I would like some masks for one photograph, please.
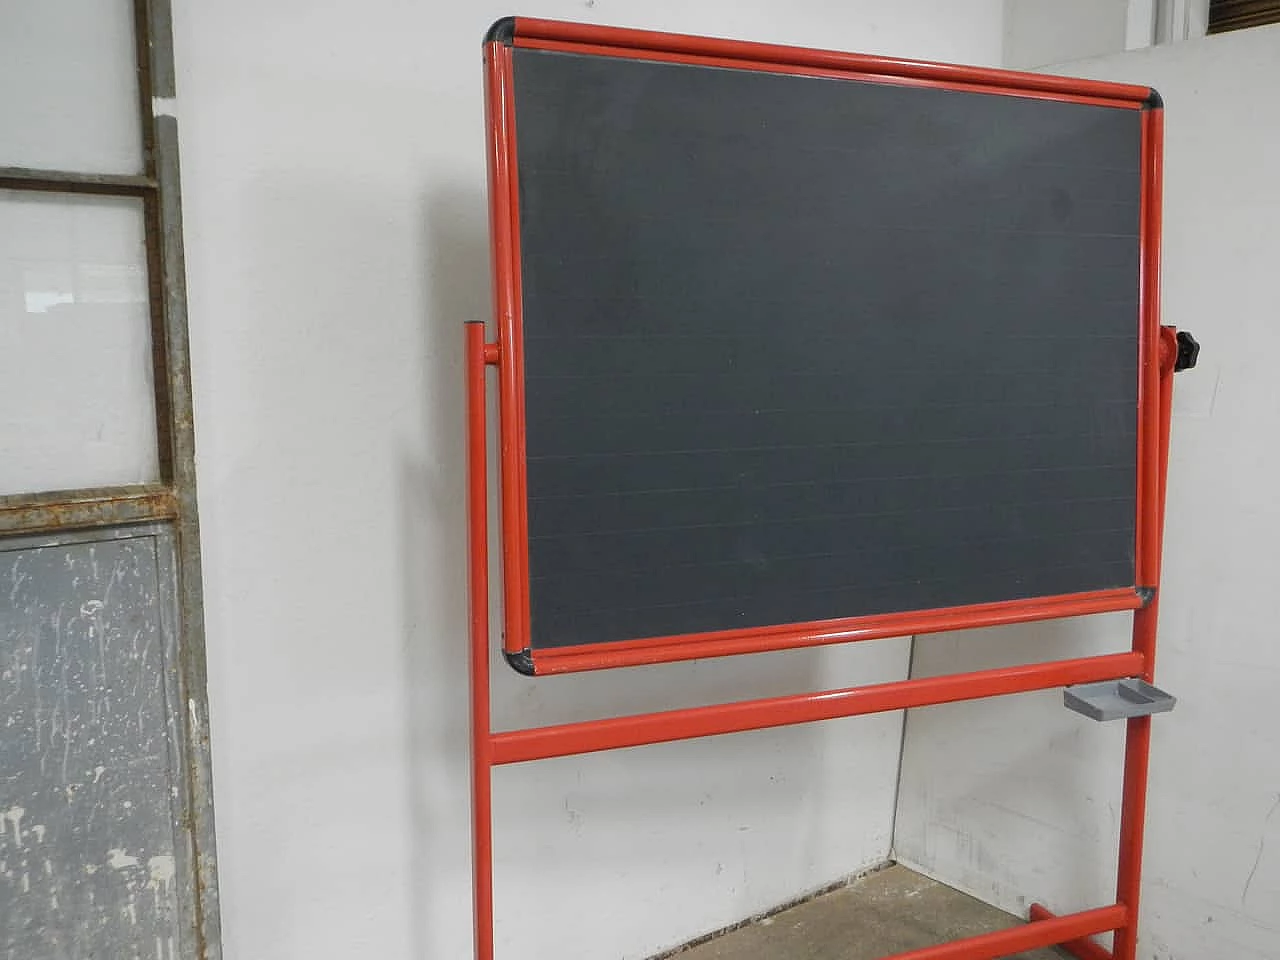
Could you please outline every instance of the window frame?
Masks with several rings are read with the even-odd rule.
[[[180,799],[186,822],[175,824],[175,834],[187,842],[191,874],[179,897],[183,960],[217,960],[221,957],[208,718],[200,540],[197,506],[192,398],[183,250],[175,78],[170,0],[132,0],[133,26],[143,172],[118,175],[0,165],[0,190],[140,198],[143,208],[160,482],[0,495],[0,539],[98,530],[109,537],[113,529],[159,523],[171,529],[175,543],[178,610],[177,639],[178,740],[176,754],[182,761],[174,776],[187,794]]]

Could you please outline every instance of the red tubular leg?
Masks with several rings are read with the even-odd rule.
[[[482,322],[466,323],[467,457],[469,548],[468,562],[471,693],[473,877],[476,960],[493,960],[493,945],[491,776],[492,750],[490,728],[487,513],[487,487],[485,365],[485,328]]]
[[[1140,892],[1149,762],[1151,716],[1129,719],[1126,740],[1120,839],[1120,853],[1116,899],[1130,908],[1130,925],[1116,933],[1115,960],[1137,960],[1137,915]],[[1142,679],[1153,683],[1159,594],[1148,605],[1134,615],[1133,649],[1143,655],[1145,666]],[[1162,371],[1161,398],[1159,489],[1160,515],[1163,519],[1172,397],[1172,369]],[[1162,542],[1162,528],[1156,542]]]
[[[1137,921],[1140,892],[1149,763],[1151,716],[1144,716],[1127,720],[1117,886],[1117,900],[1130,909],[1130,919],[1127,925],[1116,932],[1114,955],[1117,960],[1136,960],[1137,942]],[[1159,600],[1158,594],[1147,607],[1135,614],[1133,632],[1135,650],[1154,652]],[[1151,664],[1148,660],[1142,677],[1149,682],[1153,679]]]
[[[1151,717],[1129,719],[1126,738],[1117,892],[1117,900],[1129,909],[1128,923],[1115,933],[1114,960],[1136,960],[1142,860],[1148,783]],[[1146,193],[1143,216],[1143,243],[1144,329],[1166,341],[1175,335],[1159,327],[1160,257],[1159,238],[1161,233],[1162,188],[1163,111],[1151,109],[1145,119],[1145,175]],[[1154,477],[1148,480],[1154,496],[1154,518],[1148,538],[1151,557],[1148,567],[1149,585],[1159,585],[1165,506],[1172,398],[1173,357],[1176,351],[1153,343],[1153,354],[1160,359],[1155,375],[1158,379]],[[1154,674],[1159,593],[1148,606],[1134,614],[1133,649],[1144,657],[1143,679],[1152,683]]]
[[[1056,944],[1058,947],[1080,960],[1113,960],[1112,955],[1109,951],[1091,939],[1087,938],[1080,938]],[[1029,919],[1033,922],[1038,922],[1055,919],[1057,916],[1039,904],[1033,904],[1029,911]]]
[[[1130,908],[1130,924],[1117,932],[1114,953],[1116,960],[1137,960],[1137,919],[1141,888],[1141,875],[1149,768],[1151,716],[1129,719],[1126,737],[1117,892],[1117,900]],[[1148,606],[1134,614],[1133,649],[1143,654],[1145,666],[1142,679],[1153,683],[1159,600],[1158,593]],[[1161,394],[1159,489],[1160,516],[1163,521],[1172,399],[1172,368],[1162,371]],[[1156,543],[1162,546],[1162,522]]]

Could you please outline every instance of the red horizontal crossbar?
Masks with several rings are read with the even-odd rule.
[[[1008,85],[992,82],[967,82],[955,80],[932,79],[915,75],[900,76],[882,69],[867,72],[846,68],[838,69],[791,62],[778,63],[735,56],[718,56],[647,49],[640,47],[516,37],[514,46],[546,51],[629,58],[630,59],[733,69],[748,69],[759,72],[888,84],[897,86],[918,87],[1007,95],[1136,110],[1141,109],[1142,101],[1135,99],[1099,97],[1051,90],[1028,89],[1013,83]]]
[[[520,17],[515,26],[516,41],[529,40],[602,45],[624,50],[660,51],[667,55],[722,57],[745,61],[857,72],[926,81],[938,84],[973,84],[1006,90],[1082,96],[1119,101],[1144,102],[1152,93],[1149,87],[1103,81],[948,64],[754,42],[685,35]]]
[[[534,673],[545,675],[760,652],[781,649],[987,627],[1140,608],[1144,600],[1132,587],[944,608],[776,626],[543,649],[533,651]]]
[[[1053,918],[935,946],[892,955],[888,960],[990,960],[1023,951],[1045,947],[1120,928],[1128,922],[1128,910],[1122,905],[1118,904]]]
[[[1068,941],[1059,942],[1059,947],[1080,960],[1113,960],[1112,953],[1086,936]],[[1034,922],[1046,922],[1058,919],[1056,915],[1040,904],[1032,904],[1029,910],[1029,919]]]
[[[1087,658],[1039,663],[937,677],[915,679],[823,692],[801,694],[491,734],[491,763],[499,765],[839,718],[1134,676],[1142,672],[1145,658],[1135,651]]]

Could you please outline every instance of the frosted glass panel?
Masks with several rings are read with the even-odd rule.
[[[87,198],[0,191],[0,494],[155,481],[158,474],[147,275],[141,202],[133,199]]]
[[[138,112],[138,93],[131,0],[0,0],[0,165],[101,173],[140,173],[142,161]]]

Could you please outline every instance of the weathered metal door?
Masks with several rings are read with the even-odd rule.
[[[0,30],[0,960],[216,960],[220,956],[208,749],[193,438],[182,267],[174,87],[167,0],[22,0],[6,6]]]
[[[61,960],[80,957],[178,957],[177,877],[190,875],[189,850],[182,835],[185,812],[180,741],[170,733],[181,728],[181,705],[177,683],[177,612],[172,534],[162,526],[146,526],[128,530],[0,542],[0,837],[0,914],[6,958]]]

